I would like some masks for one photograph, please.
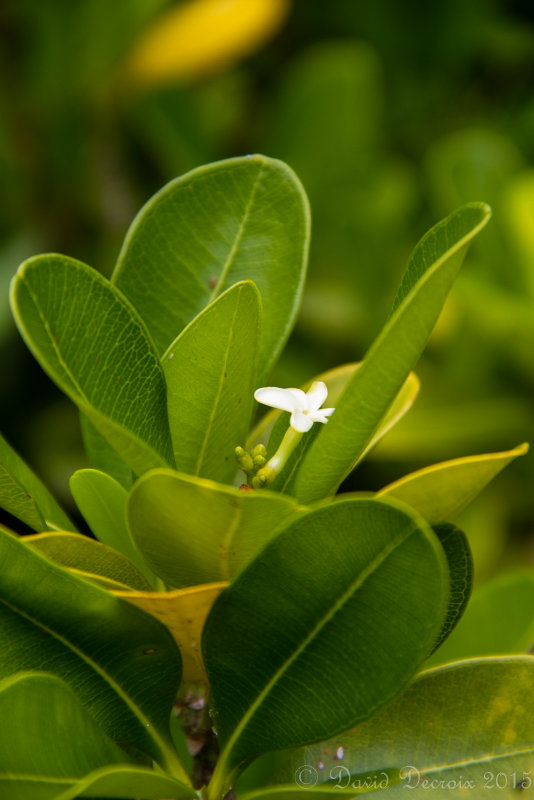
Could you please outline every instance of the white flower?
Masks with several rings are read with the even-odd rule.
[[[289,388],[285,389],[274,387],[266,387],[257,389],[254,396],[258,402],[291,413],[290,424],[293,429],[302,433],[310,430],[314,422],[326,423],[330,415],[334,412],[335,408],[320,408],[326,399],[328,392],[325,382],[315,381],[307,393],[297,388]]]

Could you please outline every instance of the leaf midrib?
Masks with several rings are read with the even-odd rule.
[[[224,377],[227,370],[228,361],[231,347],[234,336],[234,327],[240,304],[243,289],[241,288],[238,292],[234,311],[228,333],[227,345],[225,351],[224,360],[221,366],[219,374],[220,376],[215,399],[212,405],[209,419],[206,426],[205,433],[200,446],[195,469],[195,475],[199,475],[202,468],[205,454],[211,435],[225,381]]]
[[[263,161],[259,161],[259,169],[251,189],[249,199],[246,206],[237,232],[234,238],[234,240],[220,274],[218,282],[212,291],[208,299],[207,304],[211,303],[218,295],[234,262],[237,253],[244,236],[244,232],[249,220],[252,208],[254,204],[259,185],[265,169],[265,165]]]

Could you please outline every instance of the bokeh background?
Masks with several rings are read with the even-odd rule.
[[[417,370],[423,385],[415,407],[343,488],[375,489],[413,469],[447,458],[509,448],[534,436],[534,5],[528,0],[372,0],[182,0],[4,0],[0,6],[0,406],[3,432],[69,508],[68,476],[84,464],[76,412],[37,367],[16,332],[8,307],[8,283],[22,259],[43,251],[62,252],[86,262],[109,276],[128,225],[139,208],[165,182],[205,162],[256,151],[286,160],[299,175],[309,195],[313,214],[313,237],[308,284],[299,321],[288,348],[271,379],[275,385],[298,385],[314,374],[341,363],[361,359],[385,319],[411,248],[429,227],[464,202],[483,199],[493,207],[494,219],[476,242]],[[518,565],[534,564],[534,457],[530,455],[509,467],[458,520],[472,539],[478,580]]]

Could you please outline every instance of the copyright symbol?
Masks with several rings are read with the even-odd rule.
[[[312,765],[303,765],[296,770],[295,777],[295,783],[301,787],[313,787],[317,784],[319,777],[318,771]]]

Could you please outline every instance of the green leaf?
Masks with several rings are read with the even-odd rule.
[[[80,413],[80,425],[85,452],[92,467],[112,477],[122,486],[126,489],[130,489],[135,477],[131,469],[106,439],[84,415]]]
[[[317,791],[322,788],[320,781],[333,780],[347,789],[352,775],[375,771],[378,779],[385,769],[396,767],[404,777],[400,784],[384,791],[388,800],[410,796],[417,798],[454,798],[495,796],[511,799],[521,796],[521,781],[525,778],[526,797],[530,794],[534,756],[534,657],[484,659],[462,662],[422,673],[400,697],[358,728],[328,741],[297,751],[279,777],[280,782],[292,780],[304,766],[318,780]]]
[[[70,478],[70,489],[78,507],[97,539],[104,544],[120,552],[141,570],[151,581],[154,577],[132,540],[126,521],[126,505],[128,494],[125,489],[110,476],[97,470],[77,470]]]
[[[77,797],[103,798],[105,800],[132,798],[147,800],[179,800],[198,797],[197,793],[190,787],[166,775],[145,768],[121,765],[123,766],[103,768],[95,771],[88,775],[71,788],[57,796],[53,800],[72,800]]]
[[[150,468],[172,464],[166,406],[166,387],[162,370],[143,324],[128,301],[98,273],[80,262],[60,255],[44,255],[30,259],[22,264],[12,283],[11,300],[16,322],[25,341],[43,368],[57,384],[77,405],[135,472],[143,472]]]
[[[448,610],[436,643],[433,647],[433,651],[437,649],[449,635],[458,622],[465,610],[471,593],[473,581],[473,560],[467,537],[460,529],[451,524],[440,524],[433,528],[443,548],[449,568],[449,593]]]
[[[392,314],[342,395],[328,424],[324,425],[302,460],[294,480],[287,490],[305,504],[319,499],[335,489],[364,451],[391,404],[422,352],[460,267],[471,241],[489,220],[490,209],[482,204],[470,204],[456,211],[426,234],[416,248],[409,262],[398,292]]]
[[[213,779],[213,796],[223,790],[237,765],[265,751],[304,744],[344,730],[374,713],[404,687],[430,650],[442,625],[448,592],[447,568],[441,547],[424,520],[389,502],[353,498],[318,508],[290,523],[217,599],[203,629],[203,655],[211,687],[214,715],[222,751]]]
[[[303,188],[294,173],[282,162],[259,155],[226,160],[198,168],[169,183],[143,207],[130,227],[112,279],[134,304],[146,322],[159,353],[163,353],[181,330],[215,298],[234,283],[250,279],[257,285],[262,299],[264,320],[258,369],[264,375],[277,357],[290,332],[299,305],[306,268],[310,229],[309,207]]]
[[[161,359],[168,389],[168,412],[176,466],[179,471],[229,483],[237,472],[234,452],[236,447],[244,442],[249,428],[255,384],[257,352],[260,318],[260,297],[253,283],[246,281],[235,285],[224,293],[192,321],[172,344]]]
[[[17,453],[10,446],[0,433],[0,505],[11,514],[35,530],[40,531],[50,528],[61,528],[69,530],[76,530],[76,528],[56,502],[52,495]]]
[[[465,509],[469,504],[496,475],[517,457],[528,453],[529,446],[525,443],[509,451],[459,458],[431,466],[410,474],[381,489],[376,496],[380,497],[384,496],[393,497],[406,503],[414,508],[431,524],[436,524],[452,518]]]
[[[101,576],[123,584],[127,587],[140,591],[150,591],[152,587],[133,563],[118,551],[112,548],[81,535],[62,532],[53,532],[24,537],[24,543],[41,553],[47,558],[57,564],[85,572],[91,575]]]
[[[270,492],[245,492],[233,487],[163,469],[149,473],[138,480],[131,492],[127,507],[128,524],[134,541],[146,561],[157,574],[172,586],[184,586],[232,579],[273,537],[278,527],[298,510],[295,501]]]
[[[0,663],[0,679],[25,669],[45,669],[64,679],[78,695],[83,704],[113,740],[130,743],[164,764],[172,774],[183,779],[181,767],[170,741],[168,726],[169,715],[180,678],[180,656],[171,635],[161,624],[130,604],[53,564],[21,541],[0,531],[0,616],[3,640],[3,657]]]
[[[59,793],[92,770],[111,765],[126,764],[132,760],[100,728],[67,684],[53,675],[29,672],[15,675],[0,681],[0,711],[2,722],[0,729],[0,794],[3,800],[55,800]]]
[[[447,640],[434,654],[427,664],[432,666],[459,659],[488,655],[502,655],[523,653],[531,649],[534,644],[534,571],[498,577],[475,590],[460,622]]]

